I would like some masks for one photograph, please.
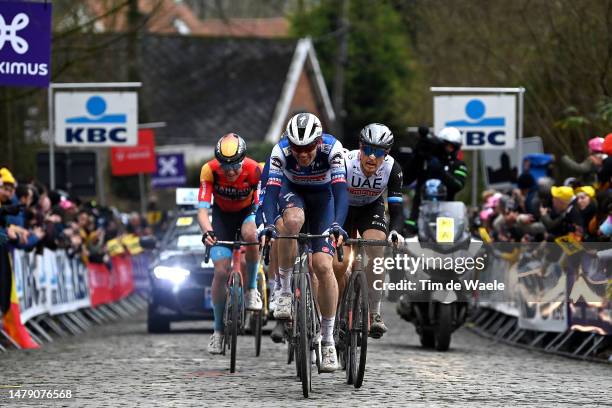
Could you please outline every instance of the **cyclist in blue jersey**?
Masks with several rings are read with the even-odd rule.
[[[271,155],[268,179],[266,186],[266,198],[263,203],[263,214],[266,225],[261,234],[267,234],[273,238],[279,234],[288,235],[298,234],[305,224],[309,233],[330,235],[328,239],[315,239],[311,240],[312,268],[318,282],[317,299],[321,313],[322,356],[321,372],[334,372],[338,365],[333,336],[333,329],[338,299],[338,288],[332,266],[335,247],[333,243],[335,234],[339,235],[337,246],[348,237],[342,226],[348,212],[348,200],[345,168],[342,144],[331,135],[323,134],[320,120],[314,114],[301,113],[292,117],[287,126],[284,138],[274,147]],[[281,284],[281,294],[277,300],[274,316],[278,319],[290,319],[293,297],[291,290],[291,272],[298,245],[294,240],[281,240],[278,244],[279,272]],[[277,211],[282,216],[273,224]]]

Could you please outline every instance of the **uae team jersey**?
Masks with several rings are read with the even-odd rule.
[[[375,202],[387,189],[388,203],[402,202],[402,195],[401,191],[402,179],[402,171],[400,165],[389,155],[386,156],[382,164],[376,172],[368,178],[364,174],[360,162],[360,150],[345,151],[346,172],[348,189],[348,200],[350,206],[362,206]]]
[[[198,198],[200,208],[209,208],[214,194],[214,204],[219,207],[222,211],[231,212],[237,212],[258,203],[257,189],[261,174],[261,170],[257,162],[247,157],[244,159],[241,173],[235,181],[230,182],[226,177],[219,162],[215,159],[207,163],[202,167],[200,175],[200,186]]]

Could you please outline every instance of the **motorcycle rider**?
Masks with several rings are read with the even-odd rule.
[[[414,235],[417,231],[417,223],[421,198],[420,193],[429,179],[438,179],[445,187],[447,192],[444,201],[453,201],[457,193],[463,189],[466,183],[468,172],[466,164],[457,157],[462,145],[462,135],[456,127],[445,127],[436,136],[429,133],[429,129],[424,127],[419,128],[420,139],[416,146],[413,159],[409,164],[409,168],[404,169],[405,184],[408,185],[416,181],[416,188],[410,216],[405,222],[404,235]]]

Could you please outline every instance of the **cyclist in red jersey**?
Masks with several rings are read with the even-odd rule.
[[[215,244],[217,240],[226,241],[234,241],[236,232],[240,230],[243,241],[257,242],[257,235],[255,222],[254,207],[258,201],[257,188],[261,173],[258,163],[246,156],[246,143],[241,137],[233,133],[225,134],[218,142],[215,151],[215,159],[205,164],[201,169],[198,214],[198,221],[203,233],[203,243],[213,246],[211,250],[211,258],[214,264],[214,274],[212,292],[214,319],[214,332],[207,347],[210,354],[220,354],[222,350],[223,316],[225,305],[225,293],[224,286],[227,279],[232,252],[230,247]],[[247,278],[246,285],[245,302],[247,310],[261,310],[262,306],[261,296],[258,292],[256,286],[258,263],[258,246],[248,246],[245,253]],[[212,208],[212,223],[209,218],[209,212]]]

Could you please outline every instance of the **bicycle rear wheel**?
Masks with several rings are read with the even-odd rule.
[[[231,304],[230,308],[231,312],[230,317],[231,318],[230,325],[230,372],[234,374],[236,367],[236,353],[239,324],[240,304],[240,278],[237,273],[233,272],[231,279]]]
[[[365,372],[367,353],[367,345],[369,325],[369,310],[367,280],[363,271],[359,271],[356,277],[354,288],[354,300],[352,306],[352,322],[350,344],[351,366],[355,389],[362,387]]]
[[[304,397],[308,398],[311,387],[311,363],[310,342],[309,317],[308,305],[310,297],[310,291],[308,290],[307,277],[303,272],[299,277],[299,291],[296,296],[298,307],[297,325],[298,333],[298,340],[297,351],[299,364],[300,378],[302,385],[302,389]]]

